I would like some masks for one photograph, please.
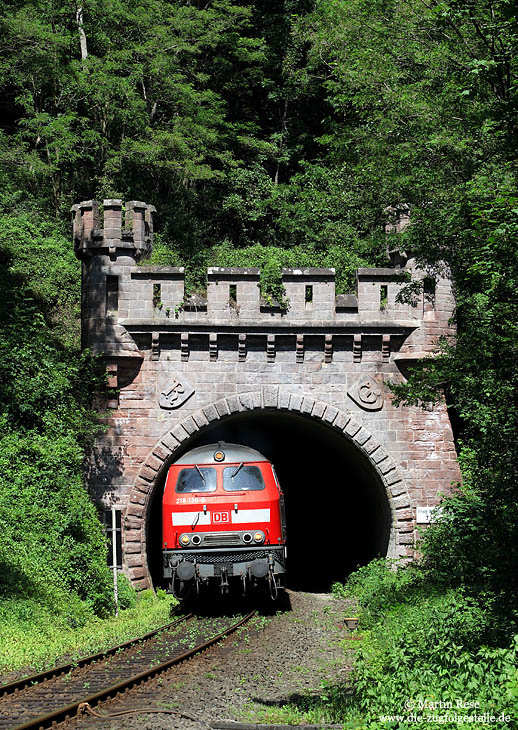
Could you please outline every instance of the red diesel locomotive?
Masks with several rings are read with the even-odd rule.
[[[174,595],[182,599],[194,592],[199,594],[200,586],[217,582],[224,594],[232,583],[241,582],[244,593],[250,586],[267,585],[273,599],[285,571],[286,551],[286,539],[284,499],[273,465],[260,453],[248,447],[220,442],[191,450],[169,468],[163,496],[163,559],[164,577]]]

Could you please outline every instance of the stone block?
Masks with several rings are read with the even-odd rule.
[[[183,420],[181,424],[188,434],[191,435],[198,431],[198,427],[194,420],[192,416],[190,416]]]
[[[139,476],[140,478],[149,482],[154,481],[157,475],[156,471],[147,466],[144,467],[140,469]]]
[[[371,438],[371,434],[362,426],[354,435],[354,439],[360,446],[364,446],[369,439]]]
[[[169,458],[171,454],[171,450],[166,448],[162,445],[157,445],[153,450],[152,454],[159,459],[164,462]]]
[[[395,481],[389,485],[388,480],[385,480],[390,492],[393,497],[399,496],[405,493],[406,489],[400,477],[397,474],[393,477]]]
[[[321,401],[317,400],[314,403],[313,407],[312,414],[315,418],[322,418],[327,407],[327,404]]]
[[[215,404],[215,406],[218,412],[220,418],[231,413],[227,402],[225,398],[218,400]]]
[[[378,448],[375,452],[371,453],[371,458],[374,463],[378,465],[384,460],[388,459],[388,454],[382,447]]]
[[[407,495],[404,494],[396,497],[393,499],[393,503],[396,510],[410,507],[410,501]]]
[[[211,422],[219,419],[219,415],[215,405],[211,404],[209,405],[204,407],[203,410],[208,422]]]
[[[398,521],[397,523],[397,527],[398,533],[406,533],[410,532],[413,533],[415,529],[415,526],[413,520],[408,520],[410,521]]]
[[[398,541],[400,545],[413,545],[414,543],[414,537],[413,533],[403,533],[399,535]]]
[[[142,538],[142,534],[141,530],[124,530],[124,539],[125,543],[141,543]]]
[[[142,493],[135,490],[132,494],[130,498],[130,503],[142,505],[146,505],[146,496]],[[133,515],[138,513],[133,512],[129,512],[129,507],[127,514],[131,514]],[[143,516],[140,513],[139,516]]]
[[[314,406],[315,405],[315,401],[314,399],[307,396],[304,396],[301,407],[301,412],[307,414],[311,414]]]
[[[134,568],[130,568],[128,572],[131,580],[134,581],[147,578],[147,572],[144,568],[143,565],[142,567]]]
[[[125,554],[140,554],[142,551],[142,547],[140,542],[127,542],[124,547],[124,550]]]
[[[150,492],[151,488],[150,482],[146,480],[139,477],[135,480],[135,488],[139,491],[144,494],[148,494]]]
[[[295,411],[299,412],[301,411],[302,401],[302,396],[298,394],[291,394],[290,399],[289,405],[289,409]]]
[[[168,450],[169,454],[175,451],[179,445],[178,441],[171,433],[167,433],[162,436],[161,440],[161,444],[164,448],[164,450]]]
[[[183,427],[181,424],[179,424],[173,428],[171,432],[174,437],[181,443],[189,438],[189,434]]]
[[[397,466],[394,460],[390,457],[381,461],[378,465],[379,470],[385,476],[397,469]]]
[[[144,515],[144,507],[131,503],[130,502],[127,509],[126,514],[133,516],[142,518]]]
[[[204,426],[208,425],[209,421],[205,414],[203,410],[196,410],[192,415],[193,419],[199,428],[203,428]]]
[[[288,410],[289,406],[290,398],[291,394],[285,391],[281,391],[279,395],[278,406],[281,410]],[[288,378],[286,382],[291,382],[291,378]]]
[[[143,559],[141,554],[133,554],[127,555],[125,561],[127,566],[131,568],[136,567],[143,567]]]
[[[278,403],[278,386],[265,386],[263,389],[263,403],[265,408],[276,408]]]
[[[237,396],[238,395],[232,395],[228,397],[227,398],[227,402],[230,413],[239,412],[241,409],[239,400]]]
[[[348,435],[354,438],[360,431],[362,427],[361,424],[356,421],[352,418],[350,418],[345,427],[344,430]]]
[[[136,591],[140,591],[149,589],[150,587],[150,583],[148,578],[146,576],[146,578],[139,580],[132,579],[132,584]]]
[[[323,417],[326,422],[330,424],[333,424],[338,414],[338,409],[333,406],[329,405],[328,405],[326,409]]]
[[[160,459],[153,455],[150,455],[146,460],[146,466],[151,468],[156,472],[160,471],[164,465],[164,460]]]

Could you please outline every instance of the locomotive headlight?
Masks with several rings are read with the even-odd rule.
[[[185,534],[180,537],[180,543],[182,546],[186,546],[190,543],[190,539],[188,535]]]
[[[254,535],[254,541],[257,543],[262,543],[264,540],[264,533],[260,531],[257,531]]]

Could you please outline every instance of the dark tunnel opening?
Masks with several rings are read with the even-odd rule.
[[[273,463],[285,495],[286,507],[288,557],[286,583],[288,588],[318,592],[328,591],[334,581],[343,581],[355,569],[376,557],[386,555],[389,543],[391,518],[389,505],[383,485],[365,455],[344,436],[312,418],[287,412],[263,410],[234,414],[202,429],[175,453],[175,459],[194,447],[221,441],[246,445],[261,452]],[[157,485],[148,515],[147,534],[148,563],[154,586],[160,586],[163,581],[161,573],[161,502],[165,474],[161,484]]]

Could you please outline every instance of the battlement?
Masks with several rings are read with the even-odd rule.
[[[137,265],[142,255],[151,251],[154,207],[138,201],[129,201],[124,208],[122,200],[104,200],[102,224],[97,201],[84,201],[73,207],[74,243],[76,253],[83,263],[83,313],[82,318],[83,346],[111,357],[141,358],[149,343],[190,333],[215,338],[218,332],[269,339],[271,351],[274,336],[346,338],[359,353],[361,336],[385,343],[385,355],[397,344],[403,348],[399,355],[412,359],[415,354],[433,352],[441,335],[451,334],[450,320],[454,305],[450,280],[444,277],[431,281],[415,265],[400,254],[395,266],[388,268],[362,268],[357,271],[356,294],[335,294],[335,268],[283,268],[282,273],[283,296],[281,302],[267,301],[261,296],[260,269],[253,267],[210,267],[207,272],[206,295],[185,293],[185,268],[177,267]],[[412,303],[401,301],[398,295],[407,282],[415,279],[423,281],[423,287]]]
[[[85,201],[72,206],[74,244],[76,255],[80,258],[105,251],[112,257],[116,256],[117,249],[124,249],[128,252],[132,250],[137,261],[142,255],[151,252],[153,236],[153,216],[156,211],[155,207],[139,201],[128,201],[124,207],[122,199],[105,199],[102,206],[103,214],[101,222],[99,202],[95,200]]]
[[[152,267],[132,267],[128,272],[131,283],[131,295],[122,302],[118,313],[124,324],[129,326],[158,325],[164,326],[185,323],[208,322],[233,325],[241,323],[274,326],[341,324],[345,322],[398,323],[402,327],[416,327],[416,320],[422,320],[424,308],[422,298],[415,307],[397,301],[397,293],[407,280],[398,269],[360,269],[357,273],[357,294],[335,295],[335,268],[287,268],[282,270],[282,283],[285,293],[283,302],[267,302],[260,295],[260,268],[236,268],[210,267],[207,274],[207,296],[186,296],[184,286],[184,268]]]

